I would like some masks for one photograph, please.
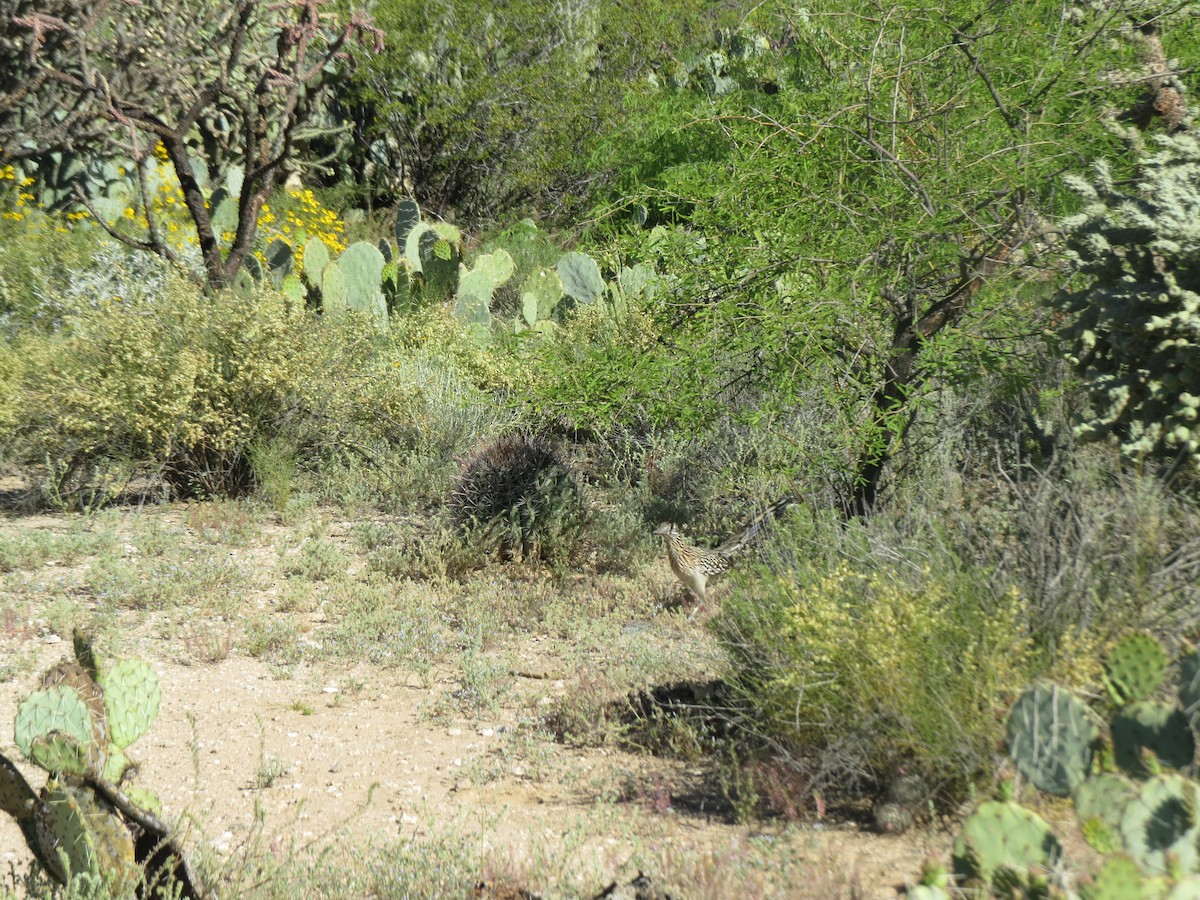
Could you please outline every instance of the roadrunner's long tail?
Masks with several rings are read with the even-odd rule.
[[[788,507],[796,502],[794,497],[787,496],[774,503],[740,530],[717,547],[716,551],[727,556],[733,556],[745,549],[755,539],[765,526],[775,519]]]

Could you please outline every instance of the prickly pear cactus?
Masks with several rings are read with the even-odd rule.
[[[501,287],[509,281],[515,270],[515,264],[511,255],[505,249],[499,249],[491,253],[481,255],[475,260],[471,271],[483,273],[489,280],[493,289]]]
[[[1081,888],[1081,897],[1085,900],[1126,900],[1126,898],[1140,898],[1145,896],[1146,878],[1133,860],[1127,856],[1121,855],[1108,856],[1102,867],[1089,882]]]
[[[1200,650],[1192,650],[1182,657],[1179,664],[1179,681],[1177,691],[1178,697],[1184,713],[1194,728],[1200,720]]]
[[[1093,848],[1102,853],[1112,853],[1120,843],[1120,823],[1123,806],[1136,791],[1135,783],[1123,776],[1111,773],[1101,773],[1084,781],[1076,790],[1073,798],[1076,812],[1084,837]]]
[[[421,211],[416,201],[410,198],[398,202],[395,213],[394,232],[397,244],[401,248],[405,247],[409,233],[417,226],[421,218]]]
[[[579,303],[586,304],[594,302],[603,292],[605,286],[597,263],[588,255],[578,252],[572,252],[563,256],[559,261],[556,268],[566,294]]]
[[[19,706],[14,727],[14,737],[18,746],[28,759],[37,763],[33,750],[38,739],[47,737],[54,733],[65,735],[85,747],[95,745],[92,716],[87,706],[74,689],[64,684],[30,694]]]
[[[358,241],[348,246],[339,258],[338,263],[346,278],[346,305],[386,327],[388,317],[387,308],[382,291],[382,274],[385,264],[384,256],[375,245],[364,241]]]
[[[94,672],[98,672],[94,659],[86,666],[76,659],[65,658],[45,672],[42,678],[42,688],[47,689],[62,685],[72,688],[87,706],[92,717],[93,735],[96,743],[103,744],[108,738],[107,721],[103,694],[95,678]],[[76,646],[76,653],[84,659],[89,659],[91,652],[90,647],[85,644]]]
[[[1061,855],[1061,846],[1045,821],[1034,813],[1015,803],[1002,801],[985,801],[964,822],[954,846],[952,857],[955,876],[966,881],[976,880],[988,884],[1000,870],[1027,871],[1031,867],[1051,868]]]
[[[1200,900],[1200,875],[1190,875],[1176,882],[1164,900]]]
[[[561,279],[555,270],[547,269],[538,269],[529,276],[522,286],[521,294],[522,316],[526,325],[532,328],[539,322],[549,323],[557,304],[565,296]]]
[[[1200,787],[1182,776],[1170,774],[1153,777],[1142,784],[1136,794],[1124,805],[1120,826],[1121,835],[1126,850],[1143,871],[1153,874],[1169,874],[1175,871],[1186,873],[1196,872],[1200,863],[1197,841],[1200,836],[1200,819],[1196,816],[1200,803]]]
[[[156,673],[148,663],[137,659],[126,659],[118,662],[102,673],[100,680],[106,710],[111,742],[123,750],[146,733],[157,717],[161,700],[161,691]]]
[[[1185,715],[1176,706],[1146,701],[1142,701],[1123,708],[1117,712],[1111,723],[1114,760],[1121,769],[1136,778],[1145,778],[1154,773],[1147,763],[1146,753],[1152,754],[1156,762],[1171,769],[1185,769],[1193,763],[1196,749],[1195,738]]]
[[[322,271],[321,282],[322,310],[325,314],[335,318],[341,316],[348,306],[349,290],[345,275],[339,264],[335,262],[329,262]]]
[[[285,277],[291,273],[295,258],[292,246],[281,238],[276,238],[268,246],[266,252],[267,266],[273,282],[277,287],[281,286]]]
[[[1169,663],[1168,654],[1156,638],[1147,633],[1135,632],[1123,636],[1111,650],[1105,669],[1105,678],[1110,692],[1117,703],[1126,703],[1146,699],[1162,685]]]
[[[135,858],[132,834],[117,814],[89,790],[50,779],[43,791],[36,817],[37,834],[43,857],[50,861],[53,874],[65,884],[72,875],[84,873],[103,879],[113,886],[112,894],[119,896],[136,882],[139,873]]]
[[[1020,772],[1040,790],[1060,796],[1068,796],[1086,779],[1092,756],[1092,745],[1097,736],[1097,729],[1086,706],[1071,693],[1055,685],[1043,683],[1026,690],[1017,701],[1010,712],[1007,729],[1008,749]]]
[[[325,268],[330,262],[330,254],[327,246],[319,237],[311,236],[304,242],[302,261],[302,272],[307,282],[315,287],[322,285],[322,275]]]

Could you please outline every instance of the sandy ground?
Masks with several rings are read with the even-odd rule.
[[[770,886],[781,896],[826,896],[835,883],[864,898],[896,896],[896,887],[913,878],[924,856],[949,844],[946,834],[922,832],[887,837],[832,824],[742,826],[694,808],[676,809],[663,785],[682,785],[698,774],[681,763],[605,748],[572,748],[535,735],[521,723],[565,690],[553,657],[541,658],[538,640],[531,639],[517,652],[522,666],[495,717],[455,717],[433,702],[456,684],[453,672],[434,670],[425,683],[412,673],[363,665],[300,665],[281,678],[279,668],[235,652],[217,664],[181,665],[143,639],[139,650],[160,675],[163,701],[159,719],[129,753],[139,766],[133,782],[160,795],[166,818],[184,817],[191,846],[206,844],[230,860],[252,848],[342,851],[377,841],[418,841],[456,833],[512,872],[570,871],[579,896],[590,896],[616,878],[629,879],[651,859],[705,858],[712,867],[739,856],[752,840],[775,840],[799,878]],[[70,653],[70,636],[48,633],[34,621],[6,623],[0,631],[0,653],[28,660],[15,677],[0,685],[0,751],[19,763],[36,788],[42,778],[13,745],[11,725],[19,699],[35,688],[44,668]],[[30,858],[17,827],[5,817],[0,823],[0,872]],[[0,521],[0,531],[53,524],[53,517]]]

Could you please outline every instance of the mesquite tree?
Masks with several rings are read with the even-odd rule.
[[[0,160],[9,163],[43,159],[52,154],[69,154],[87,161],[131,160],[138,204],[145,220],[144,233],[136,235],[112,226],[98,213],[84,177],[73,182],[74,196],[117,240],[186,268],[155,218],[151,203],[153,154],[160,145],[178,179],[199,244],[203,271],[188,274],[212,290],[229,284],[252,248],[261,208],[306,137],[305,130],[319,111],[320,96],[352,39],[378,50],[380,34],[362,14],[345,17],[326,10],[330,0],[238,0],[232,4],[208,0],[1,0],[0,57]],[[244,174],[236,191],[237,216],[233,239],[225,246],[214,224],[204,183],[224,184],[233,168]]]

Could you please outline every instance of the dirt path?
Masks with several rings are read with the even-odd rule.
[[[253,853],[307,853],[330,847],[348,857],[372,844],[452,839],[472,848],[484,862],[481,878],[500,876],[554,896],[590,896],[614,879],[630,879],[640,870],[659,873],[660,888],[682,878],[685,896],[731,896],[735,885],[755,884],[757,896],[888,898],[915,873],[925,855],[947,843],[945,835],[921,833],[888,838],[837,826],[741,826],[672,803],[672,793],[700,773],[688,765],[609,748],[574,748],[555,742],[530,725],[532,714],[570,689],[554,676],[561,662],[547,644],[531,639],[512,653],[522,667],[494,714],[457,715],[441,702],[460,682],[454,670],[434,668],[421,678],[403,669],[325,662],[282,668],[235,652],[216,663],[183,665],[141,636],[136,651],[158,671],[164,701],[151,731],[132,747],[138,785],[158,792],[167,817],[184,816],[192,823],[188,843],[210,848],[233,865]],[[36,688],[40,671],[70,652],[70,641],[11,618],[0,636],[0,653],[23,661],[13,677],[0,684],[0,751],[19,761],[10,726],[20,698]],[[0,821],[0,872],[29,858],[19,830],[8,820]],[[41,781],[35,769],[22,765],[35,786]]]

